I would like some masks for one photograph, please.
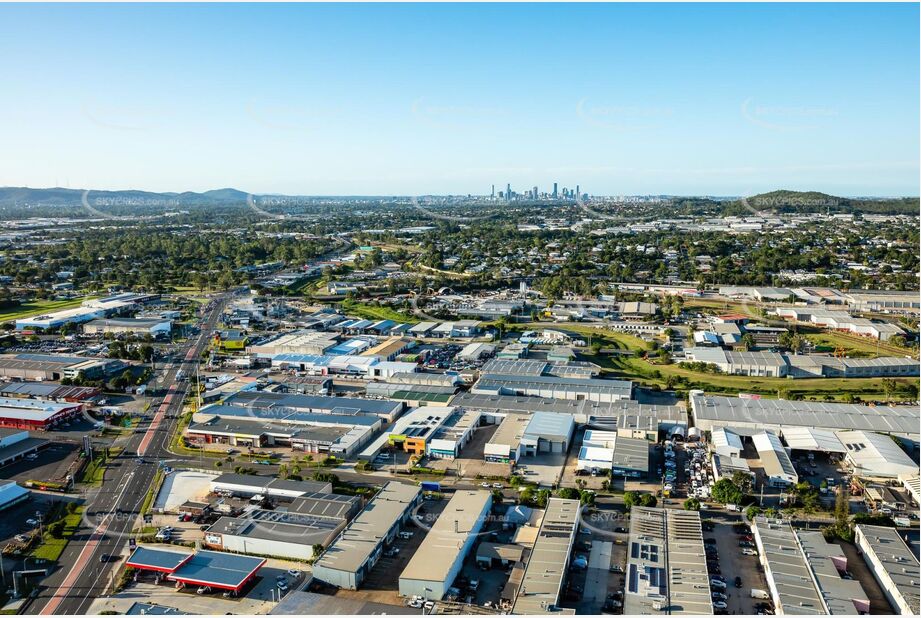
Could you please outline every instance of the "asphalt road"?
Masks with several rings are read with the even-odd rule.
[[[167,450],[169,440],[189,388],[189,378],[194,375],[201,354],[208,344],[209,336],[216,324],[228,295],[223,295],[216,300],[197,337],[180,349],[184,360],[173,367],[166,366],[158,370],[156,377],[164,387],[161,401],[153,407],[156,411],[130,438],[119,457],[108,467],[102,488],[97,492],[88,492],[83,526],[73,537],[58,562],[59,568],[41,583],[36,595],[21,613],[50,615],[69,614],[86,614],[91,602],[108,588],[117,571],[118,560],[106,558],[126,554],[130,533],[136,522],[145,498],[152,484],[161,459],[176,459]],[[180,369],[184,375],[181,381],[175,380]]]

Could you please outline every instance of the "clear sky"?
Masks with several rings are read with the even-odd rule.
[[[469,5],[0,5],[0,185],[177,191],[233,187],[246,191],[298,194],[372,194],[489,193],[490,186],[548,190],[552,182],[596,194],[747,194],[779,188],[820,190],[839,195],[919,195],[919,8],[917,4],[714,5]]]

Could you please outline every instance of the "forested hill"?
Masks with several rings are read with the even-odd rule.
[[[247,194],[236,189],[226,188],[202,192],[162,193],[133,190],[114,191],[94,190],[88,192],[78,189],[56,188],[37,189],[24,187],[0,187],[0,213],[21,216],[25,215],[40,216],[79,216],[88,214],[83,204],[85,193],[87,203],[93,208],[112,214],[154,215],[168,212],[212,206],[245,205]]]
[[[778,190],[771,192],[724,202],[722,210],[724,214],[732,214],[737,215],[750,214],[752,210],[782,213],[807,213],[812,212],[833,213],[898,214],[919,215],[919,197],[889,198],[852,198],[838,197],[815,191],[803,192],[784,190]]]

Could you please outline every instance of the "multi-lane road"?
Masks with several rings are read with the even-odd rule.
[[[158,370],[155,378],[160,386],[160,401],[154,406],[155,412],[128,440],[120,454],[107,468],[103,486],[99,491],[88,494],[83,525],[73,537],[58,562],[57,569],[40,584],[37,594],[23,610],[29,614],[86,614],[92,601],[109,588],[120,561],[114,558],[125,554],[131,531],[137,524],[144,501],[153,483],[160,460],[175,457],[168,452],[169,441],[190,386],[189,377],[194,376],[199,361],[228,297],[226,294],[214,299],[204,317],[199,334],[179,349],[181,360]]]

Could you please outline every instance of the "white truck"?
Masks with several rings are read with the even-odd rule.
[[[759,589],[751,589],[751,598],[762,599],[770,599],[770,595],[767,591]]]

